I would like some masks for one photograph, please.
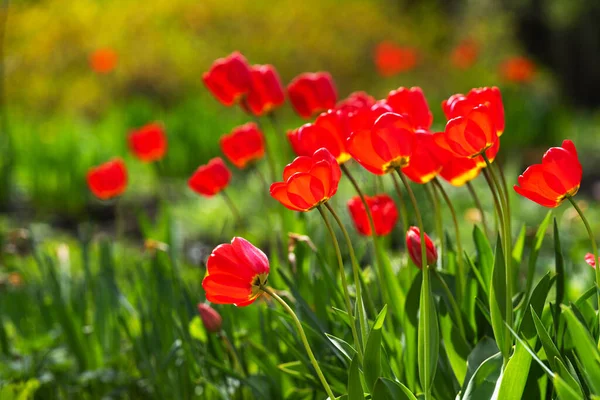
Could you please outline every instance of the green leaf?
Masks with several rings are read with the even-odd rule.
[[[190,322],[188,327],[189,331],[191,337],[204,343],[206,343],[207,339],[207,334],[201,319],[199,316],[194,316]]]
[[[360,374],[358,356],[355,356],[352,360],[348,377],[348,400],[364,400],[365,397],[363,387],[362,387]]]
[[[557,277],[556,288],[556,304],[560,305],[563,301],[564,297],[565,284],[564,269],[564,260],[562,252],[560,240],[558,227],[556,217],[553,221],[554,237],[554,247],[555,253],[556,273]],[[558,316],[560,315],[560,307],[556,307],[557,313],[555,320],[557,324],[559,320]]]
[[[418,400],[415,396],[407,387],[400,383],[386,378],[379,378],[376,383],[373,391],[372,400]]]
[[[462,397],[462,400],[471,400],[490,399],[495,389],[497,381],[501,374],[503,359],[501,353],[497,353],[485,360],[477,369],[469,381]]]
[[[534,244],[529,257],[526,286],[525,294],[528,299],[533,283],[533,279],[534,279],[537,260],[542,243],[545,236],[546,231],[550,222],[552,213],[550,212],[553,210],[549,210],[544,219],[539,226],[534,239]]]
[[[531,313],[529,312],[530,308],[539,314],[542,311],[548,294],[552,285],[550,276],[550,272],[547,272],[540,280],[536,286],[524,310],[522,319],[518,331],[522,333],[526,339],[530,340],[532,338],[536,335],[536,331]]]
[[[542,322],[533,308],[530,309],[536,332],[541,342],[551,367],[552,370],[556,370],[556,366],[554,362],[555,357],[562,361],[562,357],[558,349],[555,345],[546,329],[544,327]]]
[[[368,337],[364,358],[364,366],[363,370],[367,387],[370,393],[372,393],[375,383],[381,375],[381,342],[382,334],[381,330],[387,314],[387,304],[378,315]]]
[[[600,356],[592,337],[582,323],[576,317],[571,308],[562,306],[563,314],[567,322],[568,330],[571,336],[578,357],[584,369],[583,375],[586,379],[592,393],[596,394],[600,394]]]
[[[352,345],[342,339],[332,335],[325,333],[326,336],[333,345],[350,361],[353,359],[357,352]]]
[[[530,369],[532,358],[525,347],[519,342],[515,345],[515,352],[509,360],[504,372],[503,372],[499,390],[496,398],[504,400],[518,400],[522,399]]]
[[[512,255],[515,266],[519,266],[522,260],[523,253],[525,245],[526,229],[525,225],[523,225],[520,230],[516,240],[514,244],[513,249]]]
[[[576,375],[574,376],[571,374],[563,363],[560,358],[554,356],[554,363],[556,367],[555,371],[558,376],[565,381],[574,392],[578,393],[580,398],[584,397],[582,389],[578,380],[577,379]]]
[[[445,306],[441,304],[440,309],[440,324],[441,332],[450,365],[458,382],[463,382],[467,373],[467,358],[471,350],[469,345],[462,336],[459,331],[453,323],[450,314]]]
[[[438,319],[436,313],[435,302],[432,291],[430,278],[431,272],[427,268],[423,273],[420,302],[420,311],[418,331],[418,366],[421,385],[425,392],[428,392],[432,386],[436,371],[439,354],[439,346],[440,342],[439,335]]]
[[[508,358],[510,353],[512,340],[505,324],[506,319],[506,283],[505,264],[502,245],[500,237],[498,237],[496,248],[494,267],[490,287],[490,293],[489,300],[491,321],[494,334],[500,350],[504,358]]]
[[[489,294],[489,282],[491,281],[494,264],[494,255],[490,244],[486,236],[480,228],[476,224],[473,231],[473,235],[478,257],[478,266],[486,286],[485,292]]]
[[[584,398],[581,394],[574,390],[558,375],[554,375],[553,382],[556,391],[560,400],[580,400]]]

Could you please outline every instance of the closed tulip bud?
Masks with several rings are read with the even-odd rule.
[[[218,312],[213,308],[209,305],[201,302],[198,306],[198,310],[202,321],[207,331],[211,333],[216,333],[220,332],[222,324],[222,318]]]
[[[406,244],[410,258],[417,267],[422,268],[422,259],[420,229],[414,226],[409,228],[406,237]],[[438,256],[437,251],[432,241],[427,234],[424,234],[426,249],[426,262],[428,266],[434,265],[437,261]]]

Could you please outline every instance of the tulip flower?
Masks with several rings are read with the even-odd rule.
[[[250,68],[246,60],[242,54],[238,52],[234,52],[226,58],[217,59],[212,65],[209,71],[203,74],[203,81],[205,85],[218,101],[226,106],[230,106],[236,103],[251,90],[252,82]]]
[[[587,253],[585,256],[585,260],[587,264],[588,264],[593,268],[595,269],[596,267],[596,261],[594,255],[591,253]],[[600,258],[599,259],[600,261]]]
[[[414,148],[408,165],[402,168],[402,172],[411,180],[416,183],[421,184],[427,183],[437,176],[443,166],[440,162],[440,150],[434,139],[434,135],[428,131],[422,130],[416,130],[414,138],[415,140]]]
[[[336,109],[341,111],[347,114],[354,112],[361,109],[367,109],[371,107],[375,104],[376,100],[370,95],[363,91],[358,91],[352,93],[345,99],[341,101],[337,104]]]
[[[442,102],[442,108],[448,120],[461,116],[465,116],[476,107],[479,105],[484,105],[488,107],[492,119],[496,128],[498,136],[502,136],[505,126],[504,108],[500,90],[496,87],[484,87],[471,89],[466,96],[462,94],[456,94],[447,99]]]
[[[498,140],[498,136],[488,107],[484,105],[478,105],[464,116],[460,116],[452,119],[447,123],[445,130],[445,138],[449,147],[457,156],[464,157],[475,157],[481,155],[487,150],[495,145]]]
[[[381,76],[388,77],[411,70],[417,65],[417,52],[412,47],[402,47],[388,41],[385,41],[376,46],[374,56],[376,69]]]
[[[318,150],[311,156],[301,156],[296,158],[293,162],[286,166],[283,172],[283,182],[273,183],[270,188],[270,195],[289,209],[296,211],[308,211],[327,201],[336,193],[341,175],[341,170],[336,160],[330,152],[323,148]]]
[[[238,168],[243,169],[250,163],[261,159],[265,153],[265,146],[263,133],[259,129],[256,123],[248,123],[241,126],[234,128],[230,134],[223,135],[219,141],[221,150],[227,159]]]
[[[98,49],[91,54],[89,60],[90,66],[95,73],[102,74],[106,74],[114,70],[117,64],[118,59],[118,55],[113,49],[107,48]]]
[[[201,284],[206,292],[206,300],[216,304],[233,304],[240,307],[253,303],[263,292],[262,287],[267,283],[268,275],[270,271],[269,262],[265,254],[259,249],[246,240],[240,237],[234,237],[230,244],[221,244],[213,250],[207,261],[207,275]]]
[[[473,39],[467,39],[460,42],[453,50],[451,54],[451,59],[452,63],[456,68],[465,70],[469,68],[474,65],[477,59],[479,51],[479,46]]]
[[[231,173],[223,161],[220,157],[217,157],[212,159],[205,165],[200,166],[188,180],[188,186],[195,192],[206,197],[210,197],[222,191],[228,184],[231,177]]]
[[[381,194],[372,197],[364,196],[372,216],[375,227],[375,231],[378,236],[383,236],[391,233],[398,219],[398,212],[395,203],[391,197],[385,194]],[[354,224],[359,233],[366,236],[371,236],[372,233],[366,210],[359,196],[355,196],[348,201],[347,205]]]
[[[505,80],[516,83],[527,83],[532,81],[536,72],[536,68],[533,62],[525,57],[514,57],[507,60],[500,65],[500,74]]]
[[[221,331],[222,322],[222,318],[218,312],[213,308],[209,305],[205,303],[199,303],[197,307],[201,319],[206,330],[211,333],[217,333]]]
[[[288,139],[297,155],[312,155],[317,150],[321,148],[326,148],[336,159],[341,164],[350,159],[351,157],[346,148],[346,140],[350,133],[350,128],[347,116],[341,110],[330,110],[319,115],[314,123],[306,124],[296,130],[288,132]]]
[[[433,121],[433,116],[430,110],[422,89],[418,87],[414,87],[409,89],[402,87],[390,92],[386,102],[392,109],[395,113],[404,115],[409,118],[414,127],[424,129],[429,129]]]
[[[396,169],[404,167],[408,165],[414,146],[414,129],[408,118],[398,114],[392,113],[384,113],[375,122],[370,130],[366,129],[353,131],[347,141],[348,152],[365,168],[371,172],[378,175],[383,175]]]
[[[285,99],[282,85],[278,74],[272,65],[255,65],[250,68],[251,84],[246,100],[242,105],[246,110],[257,116],[266,114],[283,104]]]
[[[87,182],[90,190],[97,198],[104,200],[110,199],[120,195],[125,191],[127,184],[127,173],[126,166],[123,160],[119,158],[117,158],[90,169],[87,174]]]
[[[317,113],[322,112],[335,107],[337,100],[337,93],[331,75],[325,72],[317,72],[315,73],[303,73],[294,78],[287,88],[289,98],[297,114],[304,118],[308,118]]]
[[[147,162],[157,161],[163,158],[167,149],[167,140],[163,126],[159,123],[151,123],[131,132],[128,138],[130,148],[134,155],[142,161]]]
[[[420,231],[418,227],[412,226],[409,229],[406,235],[406,244],[409,256],[415,265],[420,268],[422,267],[422,259],[421,246]],[[430,266],[434,265],[437,261],[438,256],[437,251],[432,241],[426,233],[424,236],[426,245],[426,257],[427,265]]]
[[[517,193],[545,207],[554,208],[558,206],[568,197],[574,196],[579,189],[582,177],[582,167],[578,159],[577,151],[573,142],[569,140],[564,140],[561,147],[554,147],[549,149],[544,155],[542,159],[542,163],[533,165],[527,168],[523,174],[518,177],[518,184],[513,187]]]
[[[438,132],[433,135],[434,141],[436,146],[435,153],[441,166],[440,176],[454,186],[461,186],[478,176],[482,168],[480,161],[485,164],[481,156],[475,158],[459,157],[451,151],[447,142],[444,132]],[[492,155],[489,148],[488,151]]]

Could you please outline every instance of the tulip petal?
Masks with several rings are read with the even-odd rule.
[[[259,249],[243,238],[239,237],[235,237],[232,241],[232,246],[236,253],[240,262],[248,267],[252,270],[254,274],[258,274],[269,273],[269,262],[267,256]]]

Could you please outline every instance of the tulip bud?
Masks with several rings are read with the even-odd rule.
[[[216,333],[220,332],[222,323],[222,318],[218,312],[209,305],[201,302],[198,306],[198,310],[202,321],[207,331],[211,333]]]
[[[406,237],[406,244],[410,258],[417,267],[422,268],[422,262],[421,241],[419,228],[414,226],[409,228]],[[437,251],[432,241],[427,234],[424,234],[426,249],[426,261],[428,266],[434,265],[437,261],[438,256]]]

